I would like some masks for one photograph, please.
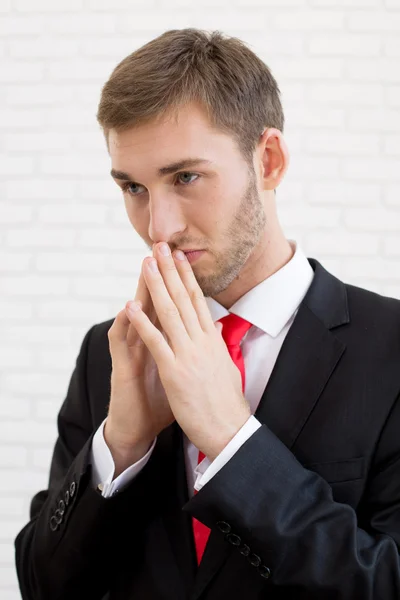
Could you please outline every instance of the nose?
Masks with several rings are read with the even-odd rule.
[[[185,229],[186,225],[181,208],[176,199],[169,199],[165,195],[163,198],[157,197],[152,197],[149,201],[149,219],[148,234],[150,238],[155,243],[162,241],[167,241],[171,239],[179,238]]]

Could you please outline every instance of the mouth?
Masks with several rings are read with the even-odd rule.
[[[189,262],[191,263],[198,259],[199,258],[204,254],[205,250],[191,250],[189,251],[183,251],[185,254]]]

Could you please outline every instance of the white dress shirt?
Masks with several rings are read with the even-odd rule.
[[[298,308],[312,281],[314,273],[305,255],[294,241],[289,241],[295,252],[290,261],[279,270],[246,293],[228,310],[212,298],[205,297],[214,323],[231,312],[254,324],[243,337],[241,345],[246,374],[244,395],[249,404],[252,413],[248,420],[216,458],[212,462],[206,457],[198,464],[199,451],[184,433],[184,449],[189,498],[194,494],[194,489],[199,490],[221,469],[247,440],[262,425],[254,415],[266,387],[282,345],[296,315]],[[146,455],[129,467],[112,481],[115,467],[111,453],[104,439],[103,430],[106,418],[94,434],[91,452],[92,474],[92,483],[95,488],[101,483],[103,497],[108,497],[120,490],[139,473],[148,461],[158,439],[156,437]],[[152,384],[160,386],[158,373],[155,368],[151,374],[159,381]]]

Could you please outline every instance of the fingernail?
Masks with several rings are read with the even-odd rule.
[[[180,250],[178,250],[174,252],[174,256],[179,260],[184,261],[182,260],[186,260],[186,258],[185,253]]]
[[[160,246],[160,251],[163,256],[168,256],[170,254],[170,250],[168,245],[165,243]]]

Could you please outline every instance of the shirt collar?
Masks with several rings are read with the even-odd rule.
[[[295,241],[288,240],[294,250],[294,254],[288,263],[272,275],[250,290],[243,296],[228,310],[211,297],[205,297],[214,322],[231,313],[241,317],[271,336],[276,337],[294,314],[305,296],[314,276],[314,272],[305,255]]]

